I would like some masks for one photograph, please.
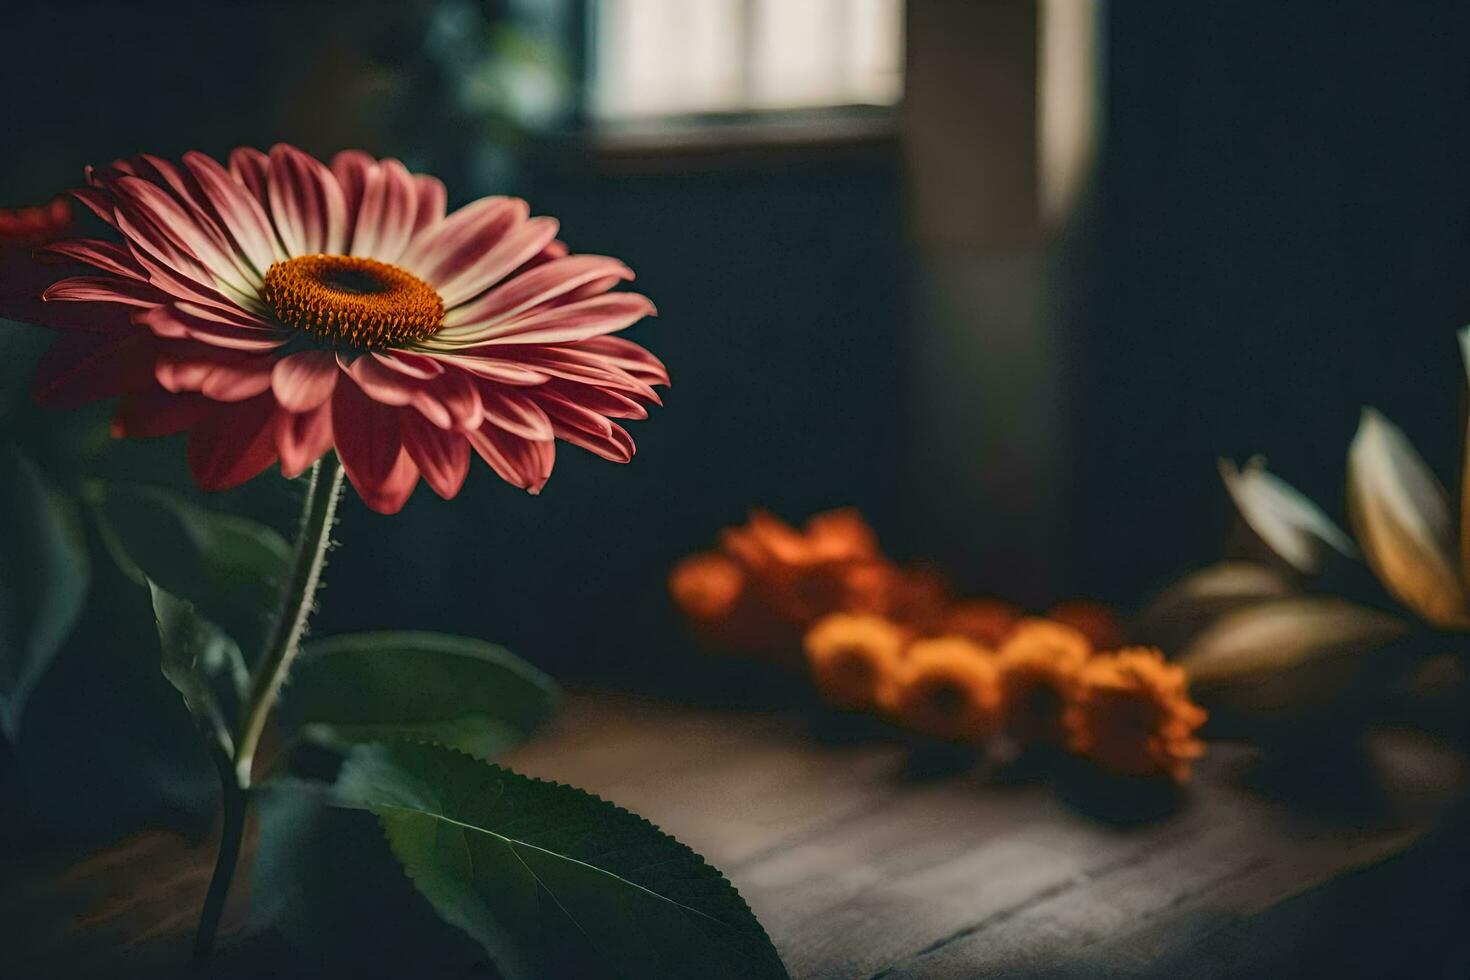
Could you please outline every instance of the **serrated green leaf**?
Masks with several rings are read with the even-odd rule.
[[[96,509],[108,543],[120,565],[137,581],[150,580],[169,593],[192,604],[249,649],[261,639],[269,610],[275,607],[278,585],[289,569],[291,549],[275,530],[241,517],[208,511],[161,488],[108,484]]]
[[[81,611],[89,577],[89,562],[70,506],[47,487],[32,461],[12,449],[0,449],[0,730],[13,741],[17,736],[26,699],[68,636]]]
[[[766,933],[732,885],[696,853],[640,817],[580,790],[523,776],[443,747],[400,742],[358,747],[338,778],[338,792],[345,804],[367,807],[379,816],[390,844],[417,887],[444,918],[480,940],[507,978],[522,980],[546,976],[553,951],[570,936],[586,941],[608,974],[638,980],[685,978],[764,980],[788,977]]]
[[[256,976],[371,977],[469,977],[482,975],[485,955],[477,943],[441,919],[408,881],[371,813],[334,807],[323,784],[286,779],[273,781],[251,792],[260,827],[251,883],[250,931],[279,934],[289,959]]]
[[[380,632],[331,637],[309,643],[294,666],[291,683],[283,695],[283,717],[313,740],[340,746],[399,737],[439,743],[484,758],[494,757],[521,741],[553,714],[560,694],[551,678],[502,648],[469,638],[422,632]]]
[[[244,667],[239,647],[220,628],[200,615],[192,604],[176,597],[148,581],[161,648],[161,668],[164,675],[183,697],[186,706],[203,729],[211,734],[227,757],[233,754],[230,720],[216,691],[224,682],[233,686]]]

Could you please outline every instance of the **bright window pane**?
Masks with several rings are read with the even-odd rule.
[[[596,115],[604,119],[858,104],[890,104],[898,100],[902,87],[902,0],[598,0],[595,6],[593,49],[595,68],[590,102]]]

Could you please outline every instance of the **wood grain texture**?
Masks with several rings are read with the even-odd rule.
[[[709,710],[612,695],[576,695],[547,732],[508,761],[520,771],[581,786],[642,814],[691,845],[727,873],[761,917],[796,980],[1012,977],[1223,977],[1316,975],[1283,971],[1296,949],[1371,947],[1427,928],[1420,883],[1449,858],[1422,840],[1466,785],[1460,755],[1423,737],[1385,733],[1370,742],[1369,767],[1350,779],[1290,771],[1271,780],[1248,749],[1215,745],[1189,790],[1144,814],[1139,786],[1119,786],[1064,765],[1048,777],[918,755],[883,731],[836,731],[797,716]],[[181,963],[208,871],[211,846],[161,831],[146,833],[84,857],[62,851],[15,862],[0,885],[0,976],[167,976],[168,964]],[[235,944],[269,959],[282,954],[265,939],[236,936]],[[1423,942],[1449,943],[1460,930],[1447,927]],[[22,963],[47,965],[45,972],[10,972]]]

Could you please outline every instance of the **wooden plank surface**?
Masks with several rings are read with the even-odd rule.
[[[728,874],[760,916],[795,978],[909,978],[1311,975],[1259,972],[1263,954],[1289,948],[1302,920],[1348,934],[1358,926],[1332,917],[1367,915],[1336,896],[1338,888],[1374,903],[1413,907],[1416,869],[1386,885],[1343,886],[1414,846],[1465,787],[1462,756],[1423,737],[1384,734],[1370,744],[1376,778],[1316,809],[1262,790],[1255,755],[1244,748],[1214,745],[1190,790],[1145,819],[1120,820],[1116,807],[1098,807],[1100,786],[1076,780],[1085,769],[1056,781],[920,756],[892,738],[832,734],[798,715],[721,711],[605,694],[574,696],[547,732],[508,761],[520,771],[585,787],[642,814],[693,846]],[[158,976],[182,959],[212,858],[211,843],[150,831],[87,856],[53,855],[0,886],[0,919],[7,933],[0,962],[74,963],[79,975],[124,975],[108,966],[116,956],[128,960],[128,976]]]
[[[1216,745],[1176,808],[1156,819],[1120,826],[1069,806],[1050,781],[997,786],[997,774],[969,771],[933,778],[914,776],[904,746],[890,742],[822,742],[793,717],[725,714],[627,699],[575,700],[551,734],[520,752],[512,764],[526,772],[580,785],[642,813],[698,849],[729,875],[762,918],[795,978],[963,978],[1033,974],[1074,964],[1092,955],[1138,967],[1176,962],[1214,931],[1402,850],[1418,838],[1465,783],[1464,763],[1456,753],[1409,735],[1379,736],[1370,747],[1376,774],[1369,808],[1351,799],[1329,820],[1250,789],[1255,753],[1241,747]]]

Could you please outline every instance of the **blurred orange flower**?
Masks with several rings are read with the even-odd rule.
[[[56,197],[46,204],[12,209],[0,209],[0,246],[7,248],[27,248],[46,243],[62,236],[70,227],[72,220],[72,212],[69,201],[64,197]]]
[[[979,598],[958,601],[950,605],[940,617],[936,633],[964,636],[992,649],[998,649],[1024,615],[1019,607],[999,599]]]
[[[765,510],[753,510],[746,525],[725,529],[721,534],[721,542],[727,552],[756,574],[778,577],[830,563],[881,559],[875,535],[855,509],[845,508],[817,515],[809,520],[803,533]]]
[[[1000,695],[997,685],[997,672],[992,653],[969,639],[957,636],[946,636],[915,641],[910,647],[889,690],[887,713],[898,723],[911,730],[934,738],[955,742],[982,741],[997,730]]]
[[[1018,621],[1000,648],[1001,653],[1021,649],[1037,649],[1050,651],[1057,655],[1076,656],[1084,659],[1092,655],[1094,647],[1082,632],[1066,624],[1036,617],[1028,617]]]
[[[669,587],[672,597],[686,616],[701,623],[716,623],[728,617],[734,610],[746,587],[746,575],[735,561],[718,552],[704,552],[689,556],[679,562],[670,574]]]
[[[1088,600],[1070,600],[1059,603],[1046,612],[1045,618],[1073,627],[1087,637],[1094,649],[1101,650],[1117,649],[1122,643],[1122,629],[1114,612],[1104,604]]]
[[[687,558],[670,576],[669,589],[677,605],[708,639],[759,654],[794,650],[809,624],[831,612],[871,613],[916,626],[934,623],[949,600],[943,580],[933,572],[900,568],[882,555],[875,535],[857,511],[849,508],[816,515],[801,530],[762,510],[753,511],[746,525],[726,529],[720,534],[721,551]],[[740,590],[732,588],[739,571]],[[717,554],[730,564],[714,560]]]
[[[1003,725],[1010,734],[1023,744],[1065,746],[1067,739],[1063,721],[1065,709],[1076,698],[1080,684],[1080,673],[1090,653],[1075,641],[1056,642],[1058,634],[1032,627],[1012,642],[1005,644],[997,657],[998,679]]]
[[[71,229],[73,216],[71,206],[66,198],[58,197],[46,204],[12,209],[0,209],[0,317],[44,325],[51,324],[58,316],[56,305],[43,303],[42,294],[55,278],[55,261],[43,262],[33,254],[36,248],[65,235]]]
[[[909,634],[903,628],[879,616],[863,614],[835,613],[818,620],[807,633],[803,645],[811,674],[821,697],[835,707],[853,710],[874,710],[886,703],[890,696],[889,688],[897,674]]]
[[[1166,775],[1181,784],[1190,776],[1190,762],[1204,754],[1204,744],[1193,735],[1207,718],[1207,713],[1189,698],[1184,668],[1166,662],[1157,649],[1138,647],[1092,658],[1080,671],[1081,687],[1064,714],[1070,748],[1117,772],[1136,775]]]

